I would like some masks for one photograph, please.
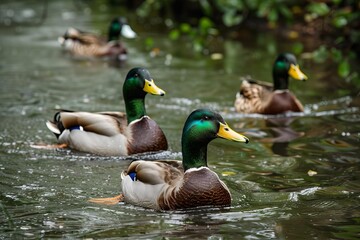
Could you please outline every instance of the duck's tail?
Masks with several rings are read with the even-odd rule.
[[[60,115],[60,111],[54,115],[54,120],[52,121],[48,121],[47,120],[46,125],[50,131],[54,133],[57,138],[58,138],[65,129],[62,123]]]

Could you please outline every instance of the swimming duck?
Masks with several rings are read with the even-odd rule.
[[[127,55],[126,49],[123,43],[119,41],[119,35],[123,36],[127,38],[135,38],[136,34],[127,23],[126,19],[124,17],[120,17],[114,19],[111,23],[109,29],[108,38],[107,40],[97,35],[90,33],[81,31],[77,29],[73,28],[69,28],[62,37],[59,37],[59,41],[65,50],[71,53],[76,56],[87,57],[109,57],[115,60],[125,60]]]
[[[249,139],[231,129],[219,114],[207,109],[199,109],[192,112],[187,119],[184,126],[182,134],[182,161],[170,160],[149,161],[139,160],[132,162],[126,170],[122,172],[122,189],[123,193],[113,198],[105,198],[91,199],[90,202],[112,204],[122,201],[135,205],[156,210],[170,210],[190,208],[205,206],[230,206],[231,202],[231,195],[229,190],[223,181],[222,182],[217,174],[208,168],[207,159],[207,147],[210,142],[216,138],[222,138],[238,142],[243,142],[248,143]]]
[[[46,125],[58,138],[59,143],[76,150],[86,152],[107,156],[124,156],[139,153],[164,150],[168,148],[167,140],[161,128],[146,113],[144,102],[145,97],[147,93],[163,96],[165,92],[156,86],[148,70],[141,68],[132,68],[127,75],[123,87],[123,94],[126,110],[126,114],[122,112],[99,112],[95,113],[85,112],[78,112],[62,110],[56,113],[53,121],[47,121]]]
[[[296,97],[288,88],[288,80],[289,76],[297,80],[307,80],[307,76],[301,71],[294,55],[289,53],[283,53],[278,56],[273,66],[273,80],[274,84],[272,85],[250,79],[244,79],[240,87],[240,91],[236,95],[236,99],[234,104],[237,112],[246,113],[275,114],[283,113],[288,111],[299,112],[303,112],[304,108],[300,101]]]

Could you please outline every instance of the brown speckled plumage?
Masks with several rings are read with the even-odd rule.
[[[126,18],[116,18],[110,23],[109,32],[109,36],[107,40],[103,37],[92,33],[82,31],[75,28],[68,28],[65,34],[58,39],[61,45],[65,51],[69,52],[73,55],[79,57],[105,57],[109,58],[113,60],[122,60],[126,59],[127,51],[123,43],[119,39],[120,35],[124,36],[128,38],[132,38],[137,35],[132,30],[127,23]]]
[[[127,51],[123,43],[118,41],[112,41],[108,42],[104,39],[94,35],[87,33],[85,33],[71,27],[64,35],[63,37],[59,38],[59,41],[63,47],[65,51],[67,51],[75,56],[84,57],[106,57],[117,58],[126,57]]]
[[[277,56],[273,66],[273,85],[263,82],[257,81],[247,78],[242,81],[239,92],[236,95],[236,99],[234,103],[235,109],[237,112],[244,113],[276,114],[284,113],[289,111],[296,112],[303,112],[304,110],[303,106],[293,93],[292,94],[288,88],[289,82],[289,77],[294,78],[292,79],[303,81],[307,80],[307,76],[303,73],[302,73],[294,55],[290,53],[282,53]]]
[[[253,81],[243,80],[239,92],[236,96],[236,99],[234,105],[237,112],[244,113],[276,114],[284,113],[285,111],[302,112],[304,108],[300,101],[289,90],[277,91],[273,91],[272,88],[267,85]]]

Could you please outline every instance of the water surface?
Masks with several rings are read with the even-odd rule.
[[[6,1],[0,4],[1,15],[0,112],[0,238],[111,238],[122,237],[132,239],[166,238],[203,239],[352,239],[359,238],[360,204],[360,159],[359,155],[360,115],[358,107],[350,107],[357,87],[335,76],[336,84],[325,77],[329,72],[329,66],[299,59],[302,70],[310,77],[307,82],[291,81],[290,87],[305,105],[306,113],[272,117],[234,113],[233,100],[242,76],[250,75],[270,82],[271,65],[278,52],[291,50],[291,42],[278,41],[270,34],[255,35],[252,42],[226,40],[220,41],[223,59],[213,60],[208,56],[194,55],[185,42],[179,47],[179,43],[168,40],[166,34],[138,23],[130,16],[139,35],[138,39],[125,41],[130,58],[120,69],[102,61],[74,60],[62,53],[56,41],[68,26],[100,32],[106,32],[108,22],[116,12],[127,13],[122,9],[82,5],[76,1],[48,1],[46,18],[42,21],[43,1],[22,1],[15,3]],[[147,113],[159,123],[168,138],[170,149],[164,153],[144,157],[181,159],[180,136],[186,116],[195,108],[208,107],[219,111],[233,128],[249,137],[251,142],[247,145],[220,140],[213,141],[208,148],[209,165],[229,187],[233,198],[233,205],[227,209],[198,209],[186,211],[158,212],[129,205],[103,206],[87,202],[88,198],[114,196],[120,192],[120,172],[135,158],[101,157],[64,149],[56,150],[34,149],[31,145],[56,143],[55,137],[46,129],[45,121],[52,118],[56,108],[90,111],[124,110],[121,87],[128,70],[136,66],[147,67],[158,85],[168,93],[165,97],[146,96]],[[143,44],[150,36],[161,51],[157,57],[151,57]]]

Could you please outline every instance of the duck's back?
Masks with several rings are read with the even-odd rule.
[[[289,111],[298,112],[303,112],[303,107],[300,101],[288,89],[284,90],[273,90],[272,86],[268,84],[261,82],[252,81],[244,80],[240,86],[240,90],[236,97],[235,104],[235,108],[237,112],[246,113],[274,114],[279,114],[284,113]]]
[[[261,113],[264,107],[264,103],[269,102],[271,95],[272,91],[272,87],[268,85],[262,84],[264,83],[247,79],[242,81],[242,83],[240,87],[240,91],[237,93],[236,98],[234,105],[237,112],[244,113]]]

